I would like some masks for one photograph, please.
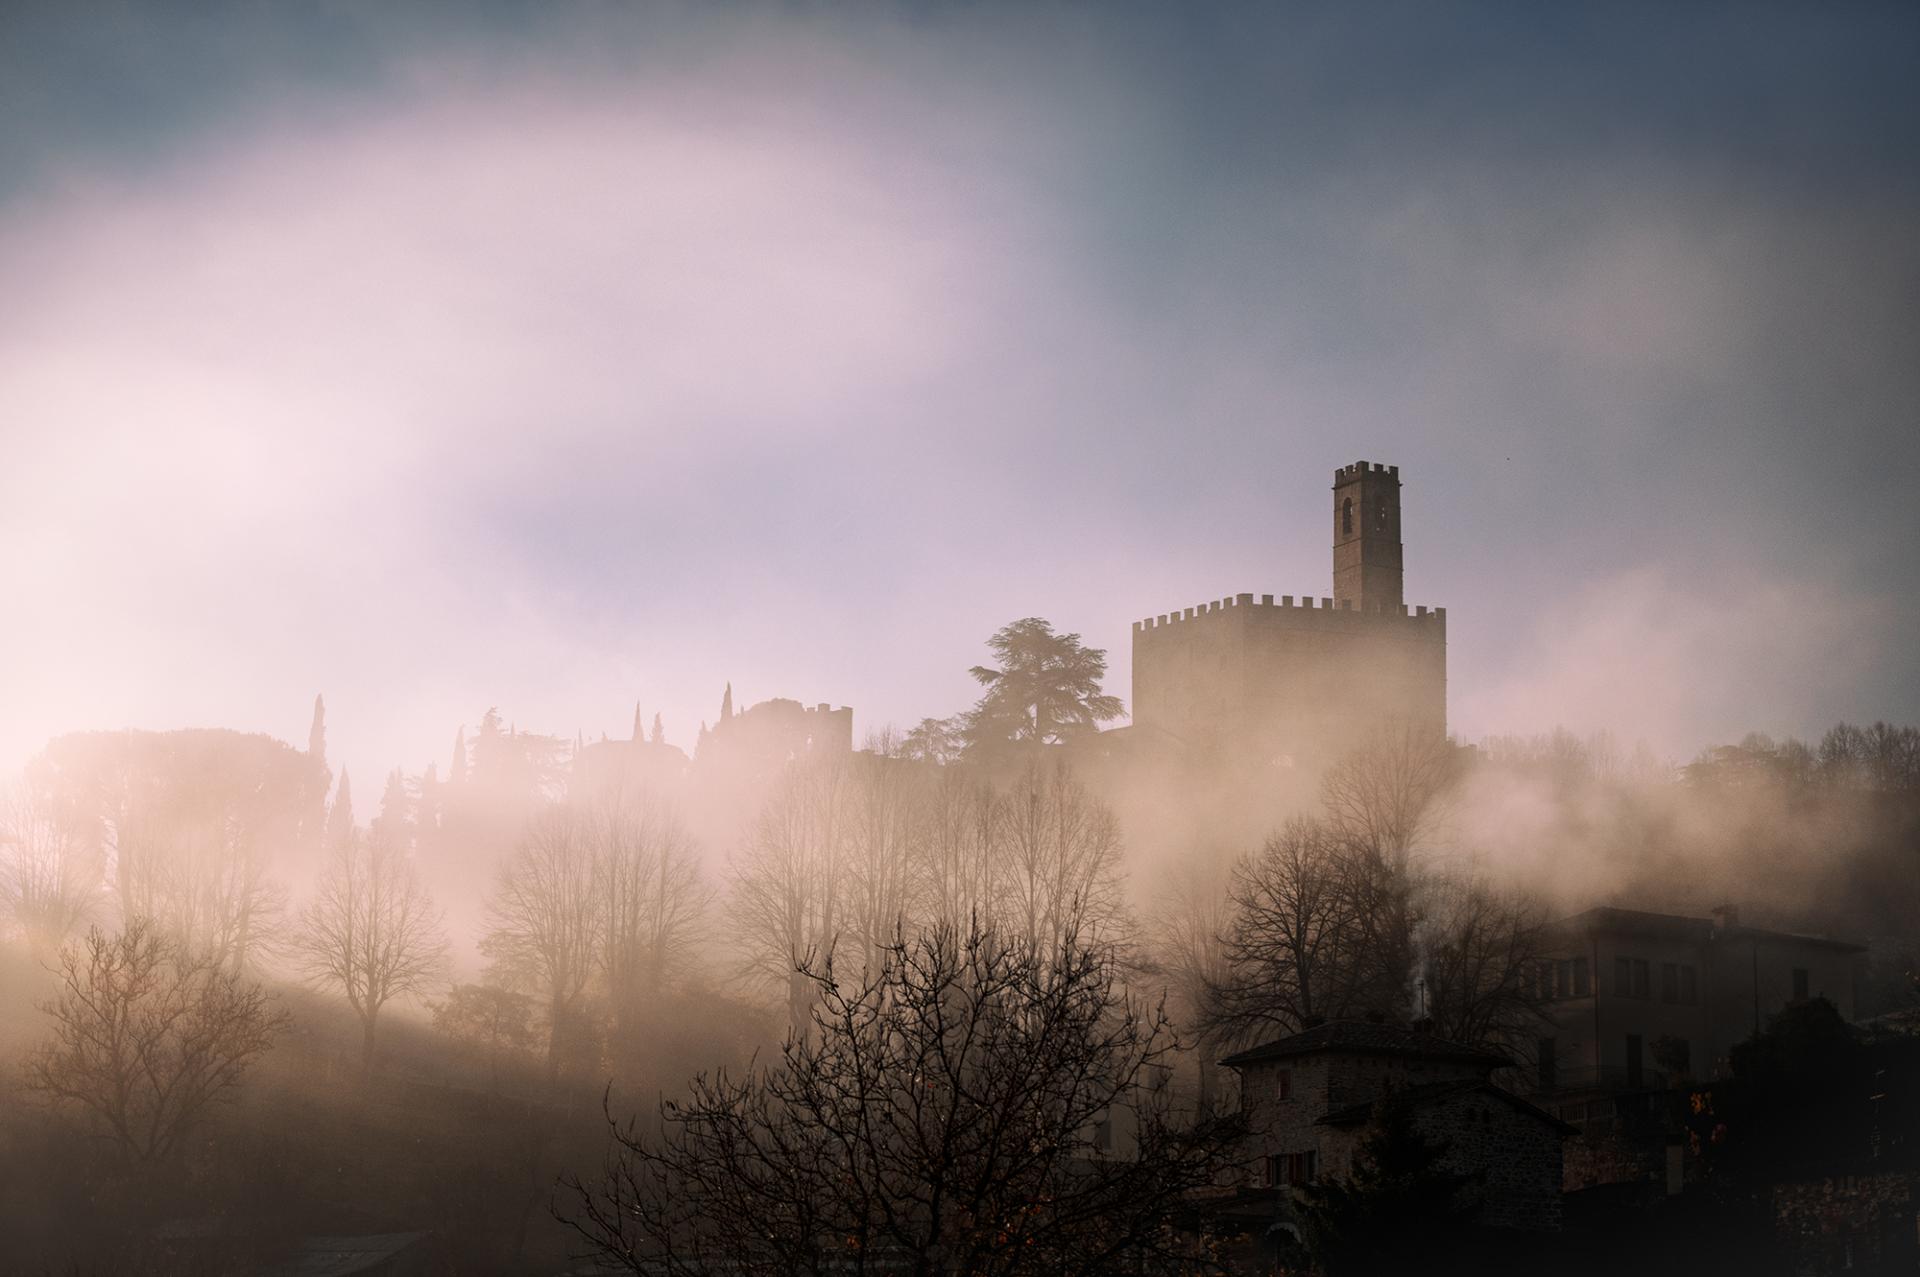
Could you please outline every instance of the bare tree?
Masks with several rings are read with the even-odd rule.
[[[926,848],[924,786],[916,766],[894,755],[891,735],[869,741],[869,749],[851,758],[842,795],[847,810],[838,825],[847,842],[848,933],[861,945],[863,964],[870,969],[903,925],[918,918],[925,881],[920,865]]]
[[[1460,768],[1460,749],[1439,732],[1409,723],[1377,729],[1362,745],[1336,762],[1322,779],[1321,800],[1328,824],[1342,836],[1370,847],[1397,872],[1405,872],[1411,853],[1439,820]]]
[[[393,998],[425,992],[443,970],[447,947],[440,916],[409,862],[379,829],[367,837],[350,830],[336,841],[330,862],[320,878],[315,897],[304,913],[293,943],[296,959],[311,981],[343,992],[361,1024],[363,1035],[362,1070],[370,1072],[374,1060],[378,1017]]]
[[[601,917],[596,931],[600,964],[618,1032],[631,1031],[634,1013],[690,960],[709,895],[701,880],[692,840],[675,811],[650,795],[616,791],[600,799],[587,812]]]
[[[500,1059],[529,1056],[536,1042],[532,1019],[532,1000],[525,995],[493,985],[460,984],[452,987],[443,1001],[432,1006],[434,1029],[460,1045],[483,1052],[487,1060],[490,1087],[497,1090]]]
[[[1398,906],[1394,876],[1371,848],[1349,841],[1319,822],[1297,817],[1268,839],[1260,852],[1236,865],[1230,880],[1231,921],[1226,936],[1226,975],[1209,989],[1208,1024],[1227,1039],[1240,1040],[1264,1030],[1294,1032],[1319,1020],[1370,1012],[1403,1010],[1410,936],[1392,934],[1408,917]]]
[[[1188,1270],[1194,1256],[1168,1222],[1192,1191],[1212,1185],[1237,1132],[1227,1122],[1178,1127],[1151,1081],[1174,1044],[1163,1016],[1129,1002],[1120,989],[1114,952],[1069,933],[1048,950],[975,927],[891,942],[877,971],[844,984],[826,962],[803,972],[817,992],[812,1033],[789,1036],[778,1065],[741,1078],[698,1076],[687,1100],[662,1103],[658,1139],[609,1116],[613,1144],[602,1176],[570,1180],[572,1214],[563,1216],[604,1260],[635,1273],[697,1274],[724,1268],[750,1273],[1083,1274]],[[1097,1125],[1126,1110],[1138,1134],[1125,1152],[1109,1152],[1096,1138]]]
[[[1106,939],[1122,918],[1121,845],[1117,821],[1110,808],[1088,792],[1064,763],[1033,760],[1025,766],[997,804],[994,834],[998,904],[993,916],[1000,927],[1044,951],[1071,933]]]
[[[103,882],[103,864],[83,815],[48,786],[28,778],[0,793],[0,917],[25,940],[34,956],[44,958],[55,953],[88,918],[100,898]]]
[[[923,880],[919,895],[925,917],[933,924],[965,929],[971,919],[990,917],[998,903],[998,880],[994,846],[998,799],[992,788],[970,767],[941,765],[923,779],[920,810],[922,823],[920,869]]]
[[[1224,985],[1230,974],[1226,937],[1232,925],[1233,913],[1228,893],[1231,866],[1205,848],[1197,848],[1163,876],[1148,923],[1150,951],[1154,962],[1164,974],[1169,1004],[1185,1038],[1199,1048],[1198,1070],[1199,1098],[1203,1108],[1209,1110],[1215,1097],[1216,1067],[1207,1056],[1213,1048],[1228,1045],[1229,1038],[1216,1032],[1209,1018],[1210,991]]]
[[[146,920],[135,919],[116,937],[92,928],[81,944],[61,950],[58,995],[41,1008],[55,1021],[51,1039],[31,1054],[25,1067],[28,1087],[52,1100],[79,1105],[128,1156],[142,1162],[161,1162],[176,1152],[210,1105],[229,1094],[287,1021],[258,984],[238,977],[211,953],[195,951]]]
[[[1547,943],[1548,912],[1541,902],[1518,891],[1500,889],[1481,876],[1455,875],[1434,880],[1423,888],[1418,950],[1424,1016],[1433,1022],[1435,1032],[1449,1040],[1478,1045],[1510,1045],[1544,1022],[1541,999],[1532,975],[1551,952]]]
[[[598,896],[594,822],[588,810],[554,803],[535,815],[497,881],[487,904],[488,929],[480,950],[506,971],[531,982],[544,1000],[548,1023],[548,1069],[550,1078],[558,1076],[562,1043],[597,962],[603,909]]]
[[[841,823],[845,813],[846,764],[826,756],[789,762],[758,814],[741,854],[731,868],[730,921],[742,953],[742,972],[750,979],[783,986],[790,1030],[802,1034],[809,1025],[814,986],[797,971],[809,959],[831,955],[847,922],[843,906],[850,868]]]

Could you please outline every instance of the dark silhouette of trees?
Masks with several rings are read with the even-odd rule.
[[[31,953],[43,960],[55,953],[92,914],[102,896],[104,866],[88,823],[76,804],[30,774],[14,786],[0,792],[0,924],[25,940]]]
[[[624,1040],[633,1033],[641,1010],[658,999],[667,984],[692,960],[699,927],[710,899],[702,882],[691,836],[673,809],[650,795],[615,791],[590,804],[584,816],[596,880],[600,914],[594,932],[616,1034]]]
[[[443,1001],[432,1006],[434,1028],[451,1041],[481,1053],[486,1058],[490,1086],[497,1089],[501,1060],[529,1057],[538,1039],[533,1024],[533,1002],[528,996],[495,985],[460,984],[452,987]]]
[[[740,1077],[699,1075],[685,1100],[663,1102],[658,1136],[610,1116],[610,1156],[598,1177],[570,1180],[569,1222],[603,1260],[636,1273],[703,1274],[721,1267],[759,1273],[866,1272],[1052,1274],[1172,1271],[1190,1257],[1168,1220],[1192,1190],[1212,1184],[1235,1134],[1225,1122],[1183,1127],[1171,1120],[1153,1080],[1174,1045],[1163,1017],[1129,1002],[1119,988],[1114,950],[1068,934],[1055,948],[1038,948],[979,926],[891,942],[877,971],[843,985],[828,961],[802,970],[816,991],[811,1033],[790,1035],[777,1064]],[[1110,1154],[1095,1138],[1095,1126],[1124,1110],[1135,1116],[1135,1147]]]
[[[596,867],[594,822],[588,810],[554,803],[535,816],[499,875],[487,905],[488,929],[480,944],[481,952],[493,961],[504,985],[530,984],[542,999],[548,1031],[547,1063],[550,1078],[558,1076],[562,1046],[576,1028],[571,1023],[597,965],[603,904],[599,897],[600,875]]]
[[[998,667],[976,666],[969,672],[987,690],[966,719],[968,747],[991,749],[1009,744],[1033,746],[1058,743],[1094,731],[1123,712],[1119,698],[1103,693],[1100,686],[1106,672],[1106,652],[1082,646],[1079,634],[1057,634],[1046,620],[1032,616],[1007,624],[987,641]]]
[[[1493,1046],[1527,1040],[1544,1022],[1544,995],[1530,977],[1550,954],[1547,930],[1550,920],[1545,904],[1521,891],[1499,887],[1481,876],[1449,875],[1432,878],[1421,887],[1418,972],[1423,996],[1420,1010],[1438,1037],[1467,1044]]]
[[[1358,1277],[1415,1272],[1456,1271],[1477,1206],[1466,1191],[1470,1177],[1444,1169],[1446,1144],[1425,1139],[1414,1126],[1411,1110],[1391,1095],[1375,1103],[1373,1117],[1357,1148],[1350,1178],[1325,1177],[1300,1188],[1303,1237],[1318,1267],[1330,1277]]]
[[[995,900],[988,914],[1000,929],[1044,950],[1073,934],[1107,941],[1122,918],[1121,866],[1122,846],[1117,820],[1109,807],[1091,794],[1063,762],[1030,760],[998,797],[994,824]]]
[[[293,943],[297,963],[315,984],[341,991],[362,1025],[362,1072],[373,1068],[379,1014],[391,999],[424,993],[438,978],[444,966],[447,946],[439,913],[388,829],[380,826],[366,836],[350,830],[335,842],[330,860],[317,885],[315,897],[303,913]]]
[[[851,860],[842,824],[845,814],[846,765],[844,760],[826,757],[795,760],[779,774],[773,791],[762,805],[732,871],[728,905],[732,929],[740,946],[742,971],[750,978],[782,987],[790,1032],[804,1032],[810,1020],[813,985],[798,970],[807,960],[831,954],[847,923],[843,907]]]
[[[319,848],[318,818],[328,778],[324,762],[267,737],[213,729],[167,732],[86,733],[55,739],[38,762],[55,781],[57,794],[84,821],[106,866],[121,918],[145,918],[195,951],[210,951],[231,970],[240,972],[269,949],[285,906],[285,891],[270,874],[274,858],[288,851]]]
[[[1462,750],[1438,731],[1409,724],[1382,727],[1332,765],[1322,779],[1320,795],[1325,820],[1341,836],[1369,847],[1398,872],[1405,873],[1412,852],[1438,823],[1461,771]]]
[[[1292,1033],[1324,1019],[1362,1016],[1368,1012],[1403,1015],[1407,985],[1404,955],[1410,951],[1411,937],[1384,933],[1405,918],[1391,898],[1397,887],[1390,869],[1369,847],[1342,837],[1320,822],[1297,817],[1268,839],[1259,852],[1237,863],[1229,879],[1230,922],[1225,935],[1224,976],[1209,987],[1207,1023],[1224,1040],[1246,1040],[1266,1032]]]
[[[130,1159],[151,1163],[171,1158],[213,1102],[229,1095],[287,1021],[258,984],[239,977],[216,953],[195,950],[147,920],[135,919],[114,937],[92,928],[82,943],[61,950],[58,994],[41,1008],[54,1019],[52,1038],[29,1056],[26,1067],[27,1087],[53,1101],[78,1105]]]
[[[958,761],[964,748],[966,735],[965,715],[945,719],[923,718],[920,723],[905,734],[900,743],[900,756],[916,761],[943,766]]]

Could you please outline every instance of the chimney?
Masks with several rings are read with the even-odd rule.
[[[1737,906],[1727,903],[1714,908],[1711,912],[1715,920],[1714,931],[1715,936],[1734,929],[1739,926],[1739,912]]]

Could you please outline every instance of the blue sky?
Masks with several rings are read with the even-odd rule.
[[[1131,620],[1235,592],[1325,593],[1331,469],[1361,457],[1402,467],[1410,600],[1449,607],[1452,722],[1461,733],[1607,728],[1676,756],[1749,730],[1816,732],[1837,718],[1920,720],[1914,647],[1920,463],[1920,14],[1910,6],[862,6],[11,5],[0,18],[0,539],[0,758],[14,762],[63,729],[220,723],[300,739],[312,693],[327,692],[337,750],[358,770],[424,766],[489,705],[538,730],[624,733],[637,699],[687,745],[721,689],[855,705],[860,731],[961,709],[992,629],[1036,612],[1110,650],[1123,698]]]

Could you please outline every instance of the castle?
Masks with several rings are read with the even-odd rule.
[[[1132,629],[1132,701],[1134,734],[1202,755],[1238,755],[1275,763],[1329,759],[1381,726],[1404,725],[1444,733],[1446,726],[1446,609],[1404,604],[1399,467],[1359,462],[1335,470],[1333,489],[1333,594],[1320,598],[1243,593],[1135,622]]]

